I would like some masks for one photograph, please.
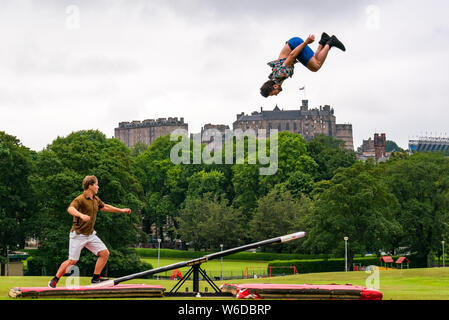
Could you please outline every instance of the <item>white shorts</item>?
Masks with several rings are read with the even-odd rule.
[[[105,245],[100,239],[100,238],[96,236],[96,230],[90,235],[76,234],[76,230],[70,233],[69,252],[69,259],[77,261],[80,256],[81,250],[85,247],[90,250],[93,254],[98,255],[99,252],[108,249]]]

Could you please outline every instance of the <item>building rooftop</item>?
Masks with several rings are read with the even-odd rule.
[[[147,127],[155,126],[168,125],[174,125],[185,124],[184,122],[184,118],[182,117],[179,119],[176,117],[173,118],[171,117],[167,118],[159,118],[155,120],[153,119],[146,119],[142,121],[135,120],[131,122],[120,122],[119,124],[119,128],[128,128]]]
[[[281,109],[276,105],[274,109],[270,111],[261,109],[260,113],[256,111],[251,113],[251,115],[245,114],[243,112],[237,115],[237,121],[251,121],[274,120],[285,120],[300,119],[306,116],[316,116],[333,115],[335,110],[328,105],[318,108],[308,109],[308,100],[303,100],[302,105],[299,110],[285,110]]]
[[[441,151],[445,152],[449,151],[449,138],[433,137],[420,137],[420,138],[409,140],[409,150],[412,151],[422,152],[433,151]]]

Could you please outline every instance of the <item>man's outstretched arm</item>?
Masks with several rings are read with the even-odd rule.
[[[131,209],[127,208],[121,209],[108,204],[104,204],[104,207],[100,210],[102,211],[114,213],[124,213],[129,214],[131,213]]]

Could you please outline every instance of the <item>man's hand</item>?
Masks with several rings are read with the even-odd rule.
[[[85,222],[88,222],[90,220],[90,216],[84,214],[78,211],[75,207],[71,206],[67,209],[68,213],[75,217],[79,218]]]
[[[82,214],[78,217],[81,218],[84,222],[88,222],[90,220],[90,216],[83,214]]]
[[[309,35],[305,42],[307,43],[305,44],[309,44],[314,42],[315,40],[315,38],[313,34]]]
[[[123,213],[130,214],[131,213],[131,209],[127,208],[123,208],[125,209],[121,209],[122,214]]]

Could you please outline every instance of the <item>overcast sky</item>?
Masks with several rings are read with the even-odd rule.
[[[305,96],[299,88],[305,85],[310,108],[328,104],[334,108],[337,123],[352,123],[355,148],[378,131],[407,149],[409,139],[421,135],[448,137],[449,94],[447,77],[449,69],[449,34],[449,1],[369,1],[229,0],[225,1],[203,0],[93,1],[83,0],[61,1],[1,0],[0,8],[0,130],[17,137],[27,147],[39,152],[56,138],[82,129],[98,129],[111,138],[119,122],[183,116],[191,132],[198,132],[205,123],[232,125],[238,113],[273,109],[276,105],[287,110],[298,109]],[[296,64],[294,77],[284,81],[283,92],[276,97],[263,98],[258,90],[271,71],[266,63],[277,58],[284,42],[293,36],[307,37],[312,32],[318,39],[310,46],[315,51],[322,31],[337,35],[346,46],[346,53],[332,48],[322,69],[314,74],[300,64]]]

